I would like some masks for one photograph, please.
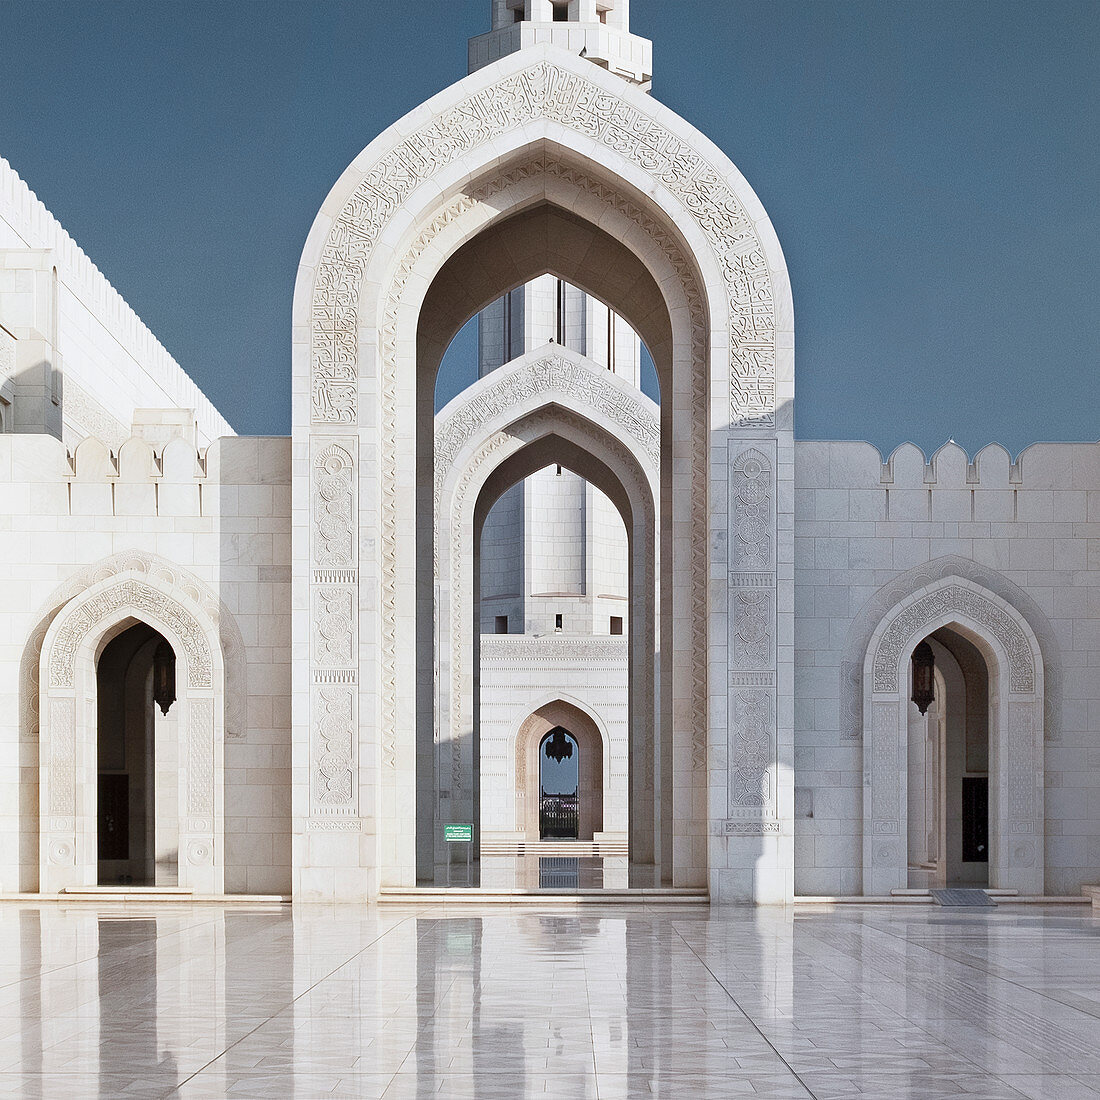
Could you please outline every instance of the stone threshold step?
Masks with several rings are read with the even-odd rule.
[[[191,890],[166,887],[89,887],[85,888],[67,888],[58,894],[22,893],[0,893],[0,902],[53,902],[58,903],[109,902],[113,903],[132,902],[164,904],[267,904],[289,904],[293,899],[288,895],[254,895],[226,894],[218,895],[196,894]]]
[[[900,892],[892,895],[874,896],[797,896],[793,899],[795,905],[935,905],[932,895],[921,892]],[[1013,891],[992,891],[987,891],[991,897],[996,898],[998,905],[1015,904],[1077,904],[1088,903],[1090,899],[1086,897],[1066,896],[1022,896]]]
[[[416,888],[404,889],[391,888],[382,890],[378,899],[380,904],[452,904],[473,905],[560,904],[568,905],[589,904],[677,904],[710,905],[710,896],[705,892],[687,889],[641,889],[543,890],[451,889]]]

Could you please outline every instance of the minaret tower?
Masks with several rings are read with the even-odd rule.
[[[629,32],[629,0],[492,0],[492,31],[471,39],[469,45],[469,71],[473,72],[505,56],[533,44],[548,42],[585,57],[594,63],[648,90],[652,77],[652,43]]]

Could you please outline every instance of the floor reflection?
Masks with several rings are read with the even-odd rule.
[[[537,848],[522,855],[483,854],[480,864],[481,888],[496,890],[549,890],[562,891],[639,888],[648,888],[658,885],[656,869],[649,865],[630,864],[627,857],[572,856],[560,853],[563,846],[556,846],[554,855],[540,855]]]
[[[909,1097],[938,1100],[964,1095],[995,1100],[1100,1097],[1100,923],[1087,908],[1010,908],[946,914],[935,908],[844,907],[835,912],[592,905],[578,909],[325,906],[105,909],[11,903],[0,911],[0,1097],[247,1097],[504,1098],[546,1095],[576,1097]],[[534,874],[574,874],[555,864]]]

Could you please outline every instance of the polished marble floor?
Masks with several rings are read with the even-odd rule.
[[[493,1098],[765,1097],[1077,1100],[1100,1096],[1100,923],[1089,908],[1003,907],[984,911],[844,906],[831,911],[589,906],[565,909],[143,907],[133,908],[8,904],[0,906],[0,1097],[280,1097]]]

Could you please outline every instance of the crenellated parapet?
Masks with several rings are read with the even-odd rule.
[[[175,437],[161,444],[133,435],[116,448],[96,436],[85,437],[73,450],[51,435],[0,435],[0,466],[10,471],[10,484],[27,486],[27,502],[37,513],[86,517],[90,520],[107,520],[113,517],[204,517],[224,514],[228,493],[232,499],[241,486],[283,486],[289,492],[289,440],[272,437],[254,438],[224,437],[201,449],[185,438]]]

